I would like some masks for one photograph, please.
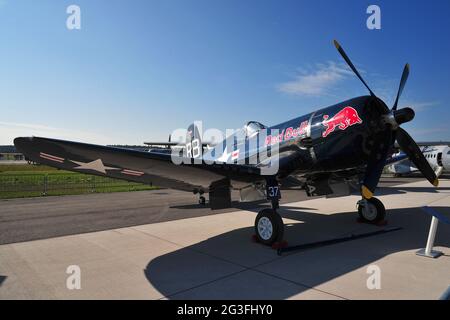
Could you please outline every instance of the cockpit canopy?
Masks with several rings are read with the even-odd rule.
[[[248,121],[244,126],[243,128],[245,132],[246,137],[249,138],[253,137],[254,136],[260,131],[267,128],[266,126],[256,121]]]

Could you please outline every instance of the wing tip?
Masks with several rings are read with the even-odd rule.
[[[32,142],[34,137],[16,137],[13,141],[14,145],[17,147],[23,146],[24,144]]]

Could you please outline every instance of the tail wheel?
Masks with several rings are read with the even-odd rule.
[[[271,245],[276,242],[280,242],[283,238],[284,230],[284,225],[281,217],[275,210],[271,209],[262,209],[258,214],[255,220],[255,231],[258,241],[262,243],[267,245]]]
[[[366,222],[372,223],[376,223],[384,220],[386,213],[385,208],[383,204],[379,199],[373,197],[369,199],[364,199],[358,202],[358,213],[361,219]]]

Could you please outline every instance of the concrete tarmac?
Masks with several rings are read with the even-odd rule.
[[[238,194],[233,192],[233,208],[223,210],[211,211],[208,206],[198,205],[198,197],[190,193],[168,189],[160,190],[119,193],[78,195],[18,199],[0,200],[0,244],[6,244],[90,232],[189,218],[202,216],[206,216],[243,209],[257,211],[269,205],[265,202],[259,203],[237,203]],[[282,190],[282,196],[281,205],[309,199],[303,190]],[[407,182],[418,181],[418,178],[384,178],[379,187],[390,186]]]
[[[180,196],[178,204],[167,204],[168,212],[181,210],[177,220],[157,222],[166,219],[165,214],[148,218],[144,225],[132,219],[153,206],[149,202],[141,208],[136,203],[140,193],[119,194],[130,197],[128,204],[115,193],[117,201],[98,203],[98,198],[91,203],[98,210],[85,213],[87,197],[81,196],[64,197],[68,203],[64,210],[59,198],[31,199],[16,200],[9,202],[29,203],[28,211],[24,208],[21,215],[25,230],[34,226],[43,231],[23,230],[21,238],[52,236],[41,240],[15,242],[14,236],[3,238],[16,243],[0,245],[0,299],[431,299],[438,299],[450,284],[450,226],[440,222],[436,239],[436,248],[445,254],[437,259],[416,256],[415,251],[425,246],[431,217],[420,209],[427,205],[450,217],[450,180],[443,179],[437,190],[421,179],[405,184],[388,183],[378,192],[387,209],[388,227],[402,227],[400,231],[280,256],[272,249],[251,241],[256,213],[253,209],[235,209],[211,215]],[[385,227],[356,223],[355,205],[359,195],[332,199],[319,198],[285,203],[280,211],[286,226],[285,237],[291,245],[380,230]],[[81,289],[70,289],[68,267],[79,266]],[[36,209],[40,214],[31,215],[40,201],[52,201],[61,209],[52,212]],[[96,218],[103,223],[91,227],[104,230],[90,233],[85,225],[95,224]],[[66,235],[60,236],[47,230],[60,225]],[[108,218],[102,216],[102,206],[116,213]],[[13,214],[3,215],[3,204],[8,202],[1,202],[2,220],[6,216],[12,219]],[[75,227],[62,226],[68,222],[73,223]],[[19,229],[18,221],[9,223]],[[181,215],[184,210],[192,217]],[[112,195],[92,195],[93,198]],[[80,230],[84,233],[67,235]],[[114,224],[122,226],[111,229]]]

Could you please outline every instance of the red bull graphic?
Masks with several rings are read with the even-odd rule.
[[[280,134],[276,135],[269,135],[267,136],[265,141],[265,145],[272,145],[277,143],[281,143],[283,141],[289,140],[293,138],[300,137],[306,135],[306,133],[308,125],[308,121],[303,121],[298,128],[289,127],[284,130],[282,130]]]
[[[353,125],[363,123],[357,112],[353,107],[347,106],[340,111],[334,116],[330,118],[328,115],[324,115],[322,123],[326,128],[322,135],[324,138],[326,137],[337,128],[344,130]]]

